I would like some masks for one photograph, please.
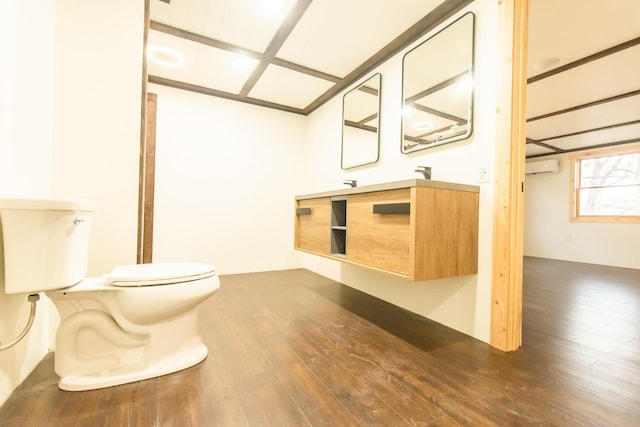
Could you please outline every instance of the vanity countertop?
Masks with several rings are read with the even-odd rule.
[[[352,187],[335,190],[296,196],[295,199],[300,200],[324,197],[338,196],[379,191],[392,190],[404,188],[418,187],[435,188],[449,190],[472,192],[479,192],[480,188],[479,186],[421,179],[409,179],[407,180],[396,181],[358,187]]]

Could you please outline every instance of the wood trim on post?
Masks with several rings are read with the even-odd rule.
[[[156,128],[157,94],[151,93],[147,93],[147,109],[146,138],[144,150],[144,188],[143,186],[144,197],[142,215],[142,243],[141,263],[152,263],[153,243],[154,203],[155,185],[155,164],[156,142]]]
[[[147,124],[147,84],[148,80],[147,57],[146,53],[148,42],[148,38],[150,19],[150,0],[145,0],[144,16],[143,37],[142,62],[142,79],[141,102],[140,131],[139,175],[138,215],[137,228],[137,241],[136,262],[141,264],[142,260],[144,230],[144,188],[146,140]]]
[[[528,0],[502,0],[499,4],[499,44],[498,51],[501,57],[498,73],[498,81],[505,83],[499,87],[498,102],[498,116],[494,218],[493,239],[491,332],[490,344],[495,347],[504,351],[514,351],[522,344],[522,293],[524,173],[526,138],[526,106],[528,11]]]

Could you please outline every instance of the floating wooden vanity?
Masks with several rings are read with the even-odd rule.
[[[414,281],[426,280],[473,274],[477,273],[478,255],[478,225],[479,187],[468,185],[420,179],[414,179],[298,196],[296,196],[295,249],[392,274]]]

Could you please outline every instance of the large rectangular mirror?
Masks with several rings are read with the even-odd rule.
[[[380,99],[381,76],[378,72],[363,83],[345,94],[343,98],[342,137],[342,147],[341,162],[342,170],[377,162],[379,156]]]
[[[406,54],[403,59],[403,68],[402,153],[408,153],[468,138],[472,132],[474,32],[474,13],[467,13],[457,20]]]

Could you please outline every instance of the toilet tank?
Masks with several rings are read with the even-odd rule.
[[[87,271],[91,216],[95,209],[95,202],[71,199],[4,198],[0,198],[0,284],[8,294],[23,293],[33,293],[72,286],[84,278]]]

